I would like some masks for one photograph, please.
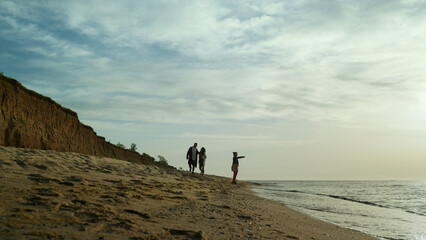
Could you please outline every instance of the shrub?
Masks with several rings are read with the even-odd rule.
[[[158,163],[160,164],[169,166],[168,165],[168,163],[164,156],[158,155],[158,160],[159,158]]]
[[[129,149],[130,151],[135,152],[136,152],[136,150],[137,148],[135,143],[132,143]]]
[[[142,156],[143,158],[147,159],[151,162],[155,162],[155,158],[150,156],[151,155],[149,155],[145,153],[143,153]]]
[[[125,149],[127,148],[122,144],[119,142],[116,144],[114,145],[118,147],[120,148]]]

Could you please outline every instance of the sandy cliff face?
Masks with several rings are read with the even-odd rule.
[[[64,108],[49,98],[41,95],[24,87],[17,81],[0,74],[0,145],[17,147],[80,153],[114,158],[145,163],[152,163],[154,160],[145,154],[141,155],[135,152],[123,149],[105,141],[105,138],[98,136],[91,127],[85,125],[80,122],[76,113],[71,110]]]

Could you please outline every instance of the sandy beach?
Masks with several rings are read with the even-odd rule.
[[[208,175],[190,174],[189,172],[137,164],[119,160],[72,153],[15,148],[11,147],[0,147],[0,239],[7,239],[301,239],[315,240],[326,239],[377,239],[368,235],[319,221],[292,210],[279,203],[271,201],[255,196],[250,189],[251,183],[241,182],[237,185],[230,184],[232,179]]]

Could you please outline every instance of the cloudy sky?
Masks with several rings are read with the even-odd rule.
[[[240,162],[240,179],[425,179],[426,161],[426,0],[286,1],[189,1],[16,1],[0,0],[0,71],[31,89],[50,97],[62,105],[77,112],[82,122],[93,127],[97,134],[114,143],[120,142],[127,146],[136,142],[139,151],[155,157],[162,154],[172,166],[187,168],[185,157],[187,149],[195,142],[207,149],[206,173],[231,177],[232,150],[247,156]]]

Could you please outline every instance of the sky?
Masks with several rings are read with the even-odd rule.
[[[51,98],[63,106],[77,112],[81,122],[92,127],[97,133],[113,143],[136,144],[138,152],[164,156],[170,165],[187,170],[186,151],[196,142],[207,150],[206,173],[231,177],[232,151],[247,157],[240,161],[239,180],[425,180],[426,162],[426,0],[289,1],[285,0],[239,1],[170,0],[166,1],[16,1],[0,0],[0,72],[19,81],[26,87]]]

